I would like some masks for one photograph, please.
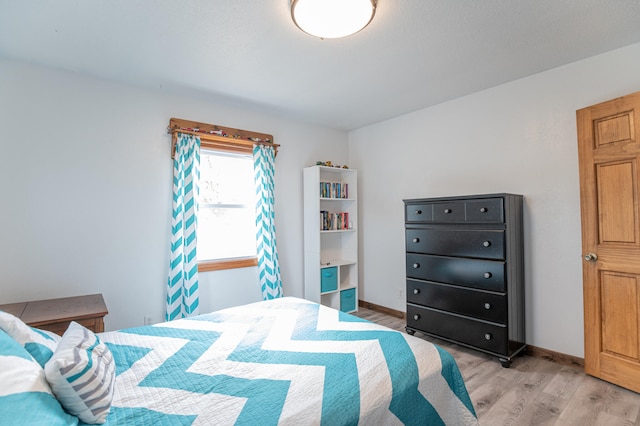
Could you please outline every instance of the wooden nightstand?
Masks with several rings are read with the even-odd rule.
[[[97,294],[53,299],[24,302],[0,305],[0,309],[17,317],[30,326],[50,331],[62,335],[66,330],[70,322],[74,321],[94,332],[104,332],[104,326],[103,318],[108,312],[102,294]]]

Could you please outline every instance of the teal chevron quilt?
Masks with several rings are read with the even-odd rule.
[[[450,354],[430,343],[315,303],[295,298],[281,298],[232,308],[191,318],[101,334],[113,354],[116,364],[116,381],[114,399],[106,424],[111,425],[391,425],[477,425],[475,412],[456,363]]]

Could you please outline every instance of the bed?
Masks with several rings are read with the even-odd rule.
[[[154,325],[103,333],[89,342],[94,349],[100,345],[108,348],[93,365],[113,369],[112,398],[102,419],[108,425],[397,425],[475,425],[477,421],[473,407],[457,365],[449,353],[426,341],[302,299],[286,297],[236,307],[194,317]],[[34,356],[34,363],[44,369],[46,379],[63,344],[55,337],[38,332],[43,356]],[[34,417],[32,410],[24,410],[21,399],[0,389],[0,418],[23,409],[26,417]],[[31,418],[28,424],[73,424],[77,417],[68,415],[56,423],[42,414],[40,423]],[[40,389],[48,407],[60,397],[52,384],[52,397]],[[3,356],[7,345],[0,337],[0,346]],[[86,371],[74,371],[74,380]],[[27,348],[23,338],[17,346]],[[0,373],[0,383],[9,381]],[[52,338],[53,344],[45,345]]]

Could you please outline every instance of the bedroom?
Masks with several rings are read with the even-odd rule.
[[[171,116],[272,133],[282,148],[277,158],[276,189],[279,253],[286,295],[303,296],[302,226],[302,168],[323,159],[348,164],[359,171],[361,186],[361,300],[404,311],[404,296],[397,293],[404,285],[403,198],[499,192],[523,193],[526,200],[527,340],[530,345],[577,357],[583,357],[583,326],[579,188],[575,120],[575,110],[639,90],[640,36],[636,30],[633,42],[556,67],[378,123],[347,130],[310,123],[225,96],[207,95],[113,81],[56,65],[41,65],[52,58],[23,58],[9,47],[9,36],[3,32],[0,53],[0,109],[3,127],[2,162],[5,202],[0,218],[4,224],[1,262],[3,303],[80,294],[103,293],[109,309],[105,327],[109,330],[141,325],[145,316],[159,322],[163,316],[168,254],[171,164],[166,127]],[[201,274],[201,309],[205,312],[260,299],[254,267]],[[1,12],[3,25],[13,14]],[[17,7],[5,2],[1,9]]]

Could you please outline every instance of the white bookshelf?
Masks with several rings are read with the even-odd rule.
[[[320,166],[313,166],[304,168],[304,298],[347,312],[356,312],[358,305],[358,222],[357,199],[357,170]],[[338,229],[323,230],[322,210],[331,214],[342,214],[341,220],[333,221],[343,225]],[[339,184],[342,193],[340,198],[321,192],[321,183]],[[334,278],[336,282],[336,287],[322,290],[323,283],[331,282]],[[344,190],[344,184],[348,186],[348,195]],[[334,272],[336,277],[326,278]],[[346,212],[348,220],[343,219]]]

